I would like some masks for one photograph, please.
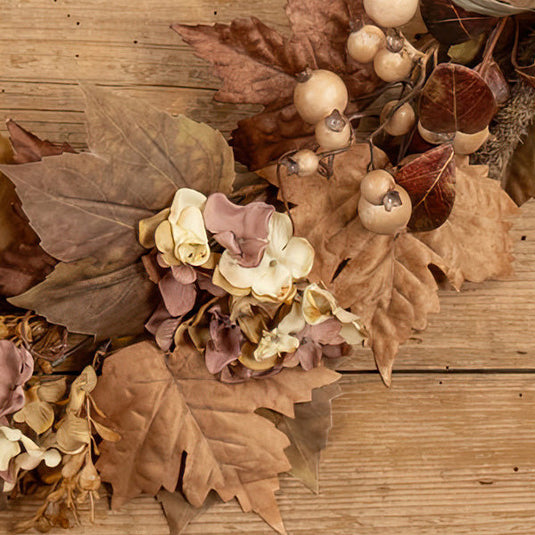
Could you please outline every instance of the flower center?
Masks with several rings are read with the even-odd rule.
[[[277,261],[276,259],[272,259],[269,263],[269,267],[273,267],[272,268],[276,266],[277,265]]]

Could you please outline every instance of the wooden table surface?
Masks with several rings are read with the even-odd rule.
[[[357,535],[492,535],[535,534],[535,207],[529,206],[514,227],[517,280],[466,285],[461,293],[441,291],[442,313],[431,318],[428,330],[415,334],[402,350],[396,363],[392,389],[386,390],[374,370],[370,353],[361,351],[346,366],[342,382],[343,396],[334,401],[334,429],[321,466],[320,495],[314,495],[290,477],[281,477],[280,507],[290,535],[320,534]],[[199,60],[169,27],[169,23],[227,22],[236,17],[252,14],[286,33],[288,29],[283,0],[0,0],[0,118],[10,117],[42,137],[84,148],[86,139],[79,81],[102,84],[121,94],[138,96],[161,108],[207,122],[228,134],[238,120],[259,109],[255,106],[234,106],[211,101],[219,82],[209,65]],[[95,526],[88,523],[71,531],[72,535],[169,534],[161,508],[152,497],[140,497],[118,512],[108,513],[105,499],[100,502]],[[213,506],[189,525],[186,534],[219,535],[232,533],[269,534],[270,530],[254,514],[243,514],[235,502]],[[38,503],[25,500],[0,513],[0,535],[10,534],[13,521],[28,516]]]

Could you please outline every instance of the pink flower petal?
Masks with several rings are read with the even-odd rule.
[[[205,352],[205,360],[208,371],[213,374],[217,374],[230,363],[237,359],[240,355],[243,336],[239,327],[236,323],[231,322],[228,315],[221,314],[220,309],[217,305],[211,309],[212,318],[210,322],[210,331],[211,339],[208,341]]]
[[[226,248],[242,267],[256,267],[260,262],[268,242],[269,222],[275,210],[273,206],[260,202],[254,202],[244,206],[233,204],[223,193],[214,193],[208,197],[203,213],[206,227],[213,234],[216,241]]]
[[[11,341],[5,340],[0,340],[0,417],[13,413],[23,407],[24,403],[24,394],[23,387],[24,383],[30,379],[33,373],[34,365],[34,361],[32,356],[25,348],[16,346]]]
[[[171,269],[173,275],[176,281],[184,285],[191,284],[195,282],[197,278],[196,270],[190,265],[183,264],[176,266],[172,266]]]
[[[171,271],[166,276],[161,279],[158,285],[165,305],[171,316],[175,317],[182,316],[191,311],[195,303],[197,293],[194,284],[182,284],[175,279]]]

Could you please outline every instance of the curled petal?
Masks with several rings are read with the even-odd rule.
[[[270,219],[269,228],[270,226],[269,235],[269,244],[268,249],[273,256],[278,256],[282,254],[282,252],[292,237],[293,233],[293,226],[288,215],[283,213],[275,212]]]
[[[267,255],[265,255],[261,265],[263,268],[252,282],[252,290],[258,295],[264,295],[282,300],[287,295],[293,284],[292,275],[285,265],[273,258],[266,263]]]
[[[24,403],[24,398],[23,385],[32,376],[34,365],[33,357],[25,348],[16,346],[11,342],[7,340],[0,340],[0,417],[15,412],[23,407]]]
[[[277,329],[269,332],[264,332],[263,336],[260,342],[254,352],[254,357],[258,362],[278,356],[284,353],[291,353],[297,350],[300,344],[298,339],[285,333],[279,333]]]
[[[201,211],[195,207],[186,207],[180,214],[176,222],[170,220],[173,239],[175,244],[174,254],[181,262],[196,266],[202,265],[209,259],[210,251],[208,244],[208,240]]]
[[[185,208],[192,207],[202,211],[207,199],[206,196],[195,190],[188,188],[181,188],[175,193],[170,210],[169,219],[171,223],[177,223],[178,219]]]
[[[20,453],[21,449],[20,445],[18,440],[11,440],[1,433],[4,428],[0,428],[0,471],[3,472],[9,471],[8,470],[11,459]]]
[[[304,238],[292,237],[284,250],[282,260],[290,271],[294,279],[298,279],[306,277],[310,272],[312,268],[314,260],[314,250],[311,244]]]
[[[279,332],[290,334],[294,334],[298,333],[304,329],[306,325],[305,320],[303,316],[301,303],[294,302],[290,311],[283,319],[279,322],[278,327]]]
[[[160,259],[164,261],[164,267],[175,265],[180,263],[178,259],[176,259],[174,255],[175,243],[173,238],[171,225],[169,221],[165,220],[158,226],[155,232],[155,243],[158,250],[161,254]]]
[[[197,274],[195,270],[192,266],[185,264],[177,266],[172,266],[171,270],[172,274],[176,281],[184,285],[190,284],[194,283],[197,279]]]
[[[142,246],[149,249],[155,246],[155,233],[157,228],[162,222],[168,218],[170,210],[169,209],[165,209],[149,218],[144,219],[139,222],[138,231],[139,229],[139,241]]]
[[[254,202],[244,206],[233,204],[223,193],[214,193],[208,199],[204,211],[204,217],[207,229],[214,233],[215,238],[238,262],[243,267],[256,267],[260,262],[268,242],[269,223],[274,211],[274,207],[263,202]]]
[[[308,371],[318,366],[321,361],[322,355],[322,351],[320,346],[311,341],[309,341],[300,345],[295,354],[295,358],[298,358],[302,368],[306,371]]]
[[[166,276],[161,279],[158,285],[165,305],[171,316],[175,317],[182,316],[191,311],[195,303],[196,297],[196,290],[194,284],[182,284],[176,280],[170,271]]]
[[[218,268],[222,276],[233,286],[237,288],[251,288],[254,281],[261,272],[262,262],[257,268],[245,268],[239,265],[238,260],[232,257],[228,251],[224,251],[221,256]]]
[[[212,317],[210,324],[210,334],[211,338],[206,346],[205,357],[206,365],[209,372],[213,374],[219,373],[224,367],[238,358],[241,350],[242,335],[238,325],[230,321],[229,316],[221,314],[219,307],[214,307],[211,311]]]

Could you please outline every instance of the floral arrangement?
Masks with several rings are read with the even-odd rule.
[[[157,495],[178,533],[213,490],[226,502],[236,496],[244,511],[255,511],[279,533],[286,533],[275,499],[279,473],[289,471],[317,491],[317,466],[331,426],[330,404],[338,394],[336,369],[355,347],[370,347],[383,381],[389,386],[396,352],[414,330],[425,330],[428,314],[439,310],[438,286],[512,276],[510,218],[520,212],[497,179],[511,191],[525,190],[525,173],[514,166],[517,142],[525,138],[535,114],[523,105],[534,90],[534,60],[518,50],[535,52],[530,6],[486,0],[412,0],[392,5],[382,0],[288,0],[287,12],[294,32],[287,39],[254,18],[240,19],[228,25],[172,27],[204,58],[212,62],[223,83],[217,97],[226,102],[263,104],[264,112],[240,122],[229,145],[219,132],[184,116],[174,116],[94,86],[84,86],[89,151],[77,153],[69,146],[44,142],[11,120],[1,145],[0,220],[5,236],[0,252],[1,313],[0,322],[0,479],[4,495],[44,494],[42,508],[16,529],[67,527],[78,520],[77,505],[99,499],[103,483],[111,483],[113,508],[142,493]],[[80,373],[71,381],[54,373],[67,360]],[[511,113],[525,111],[511,133]]]

